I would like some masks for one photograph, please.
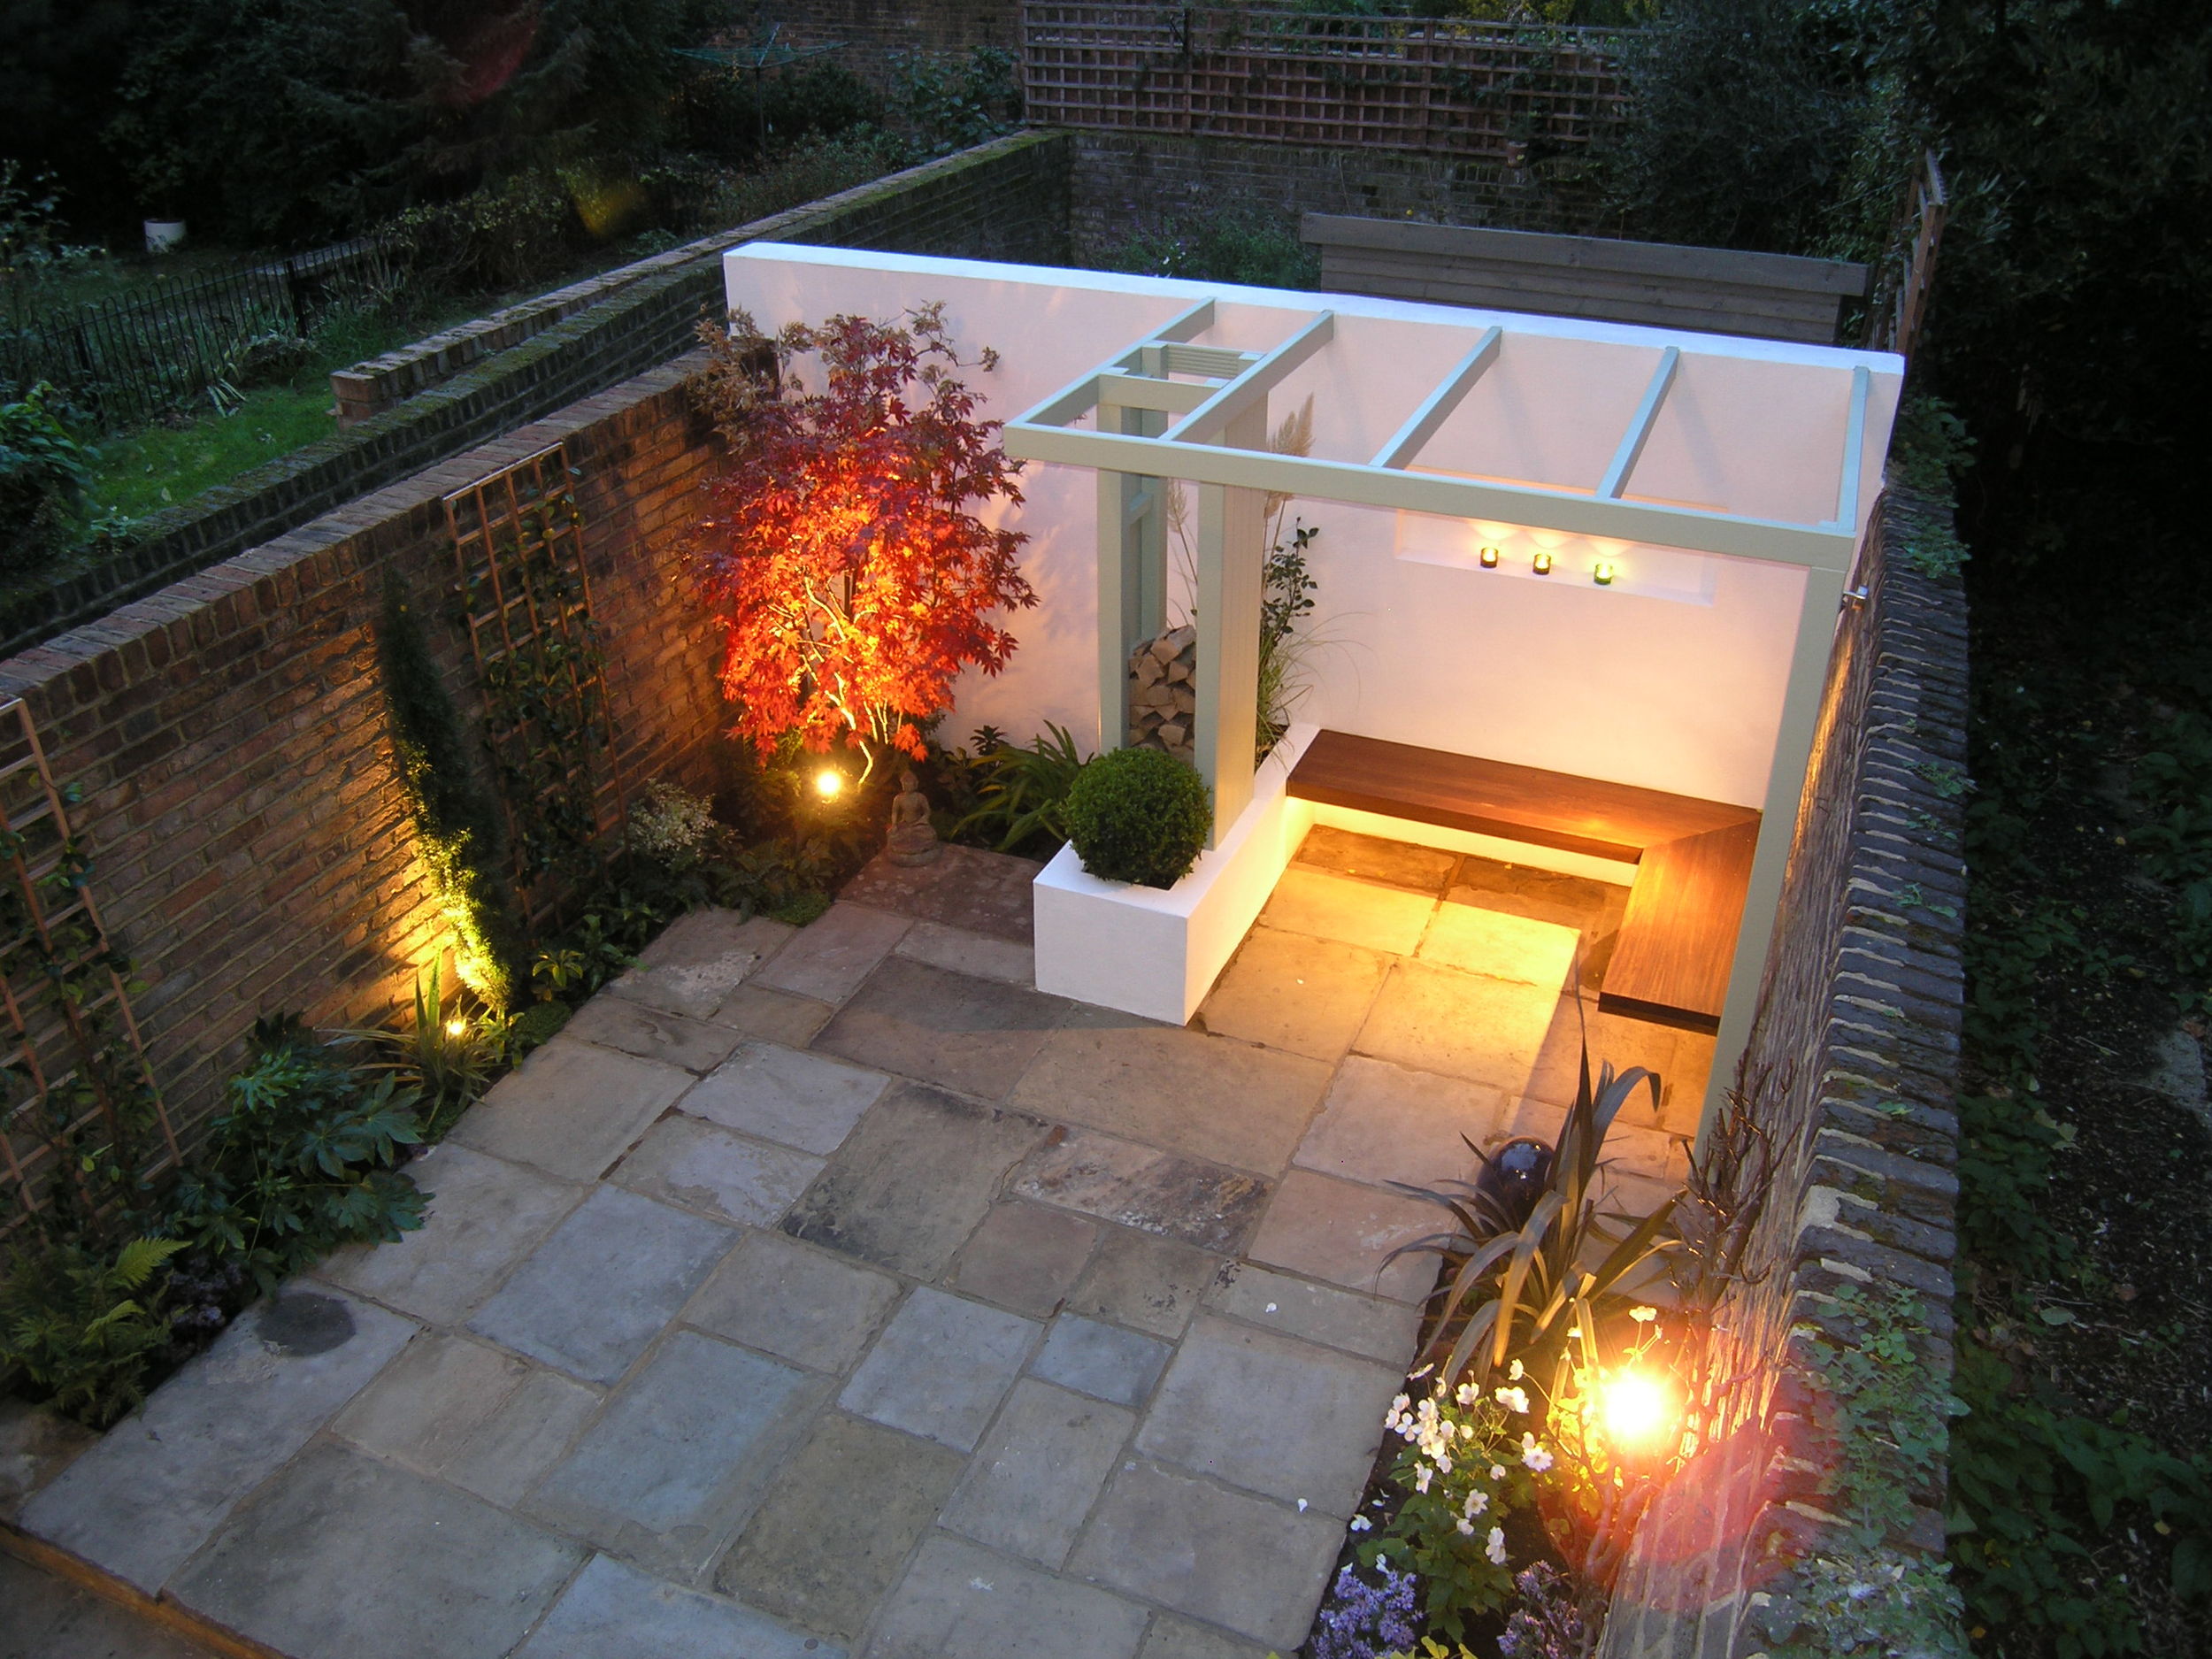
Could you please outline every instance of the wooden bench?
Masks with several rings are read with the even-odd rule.
[[[1835,343],[1843,303],[1867,296],[1869,267],[1837,260],[1596,238],[1307,213],[1302,220],[1301,240],[1319,249],[1325,290],[1824,344]]]
[[[1326,730],[1318,733],[1292,772],[1287,791],[1301,799],[1638,864],[1619,938],[1600,991],[1601,1010],[1708,1033],[1718,1029],[1762,816],[1747,808]]]

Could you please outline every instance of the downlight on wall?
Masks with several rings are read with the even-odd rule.
[[[1525,580],[1582,583],[1626,596],[1706,606],[1715,603],[1725,561],[1717,555],[1509,524],[1464,520],[1402,511],[1395,513],[1394,556],[1401,560]]]

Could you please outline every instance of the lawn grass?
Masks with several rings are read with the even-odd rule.
[[[176,424],[158,423],[101,440],[88,497],[93,516],[140,519],[223,484],[264,463],[336,433],[327,367],[310,367],[282,383],[257,388],[230,415],[218,415],[211,408]]]

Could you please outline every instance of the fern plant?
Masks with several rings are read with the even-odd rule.
[[[94,1428],[105,1428],[143,1399],[145,1372],[169,1337],[161,1306],[168,1262],[186,1246],[179,1240],[142,1238],[127,1241],[114,1256],[71,1243],[20,1251],[0,1286],[0,1374],[19,1373],[35,1394]]]

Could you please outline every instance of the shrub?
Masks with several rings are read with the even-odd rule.
[[[1066,811],[1069,836],[1087,871],[1099,877],[1163,888],[1171,887],[1193,868],[1212,826],[1211,801],[1203,780],[1193,767],[1157,749],[1134,747],[1103,755],[1081,770],[1070,792]]]
[[[420,1225],[425,1197],[397,1168],[403,1148],[420,1141],[416,1094],[388,1071],[373,1082],[291,1024],[271,1025],[257,1027],[257,1059],[230,1082],[228,1108],[212,1121],[204,1149],[178,1179],[165,1230],[218,1260],[242,1263],[267,1294],[286,1277],[345,1243],[395,1240]]]
[[[1106,268],[1134,273],[1188,278],[1250,286],[1309,289],[1319,286],[1318,254],[1302,244],[1289,217],[1249,208],[1230,208],[1216,211],[1194,211],[1187,217],[1169,211],[1141,226],[1103,257]]]
[[[143,1398],[145,1376],[153,1356],[168,1341],[159,1280],[171,1257],[185,1247],[177,1240],[137,1239],[125,1243],[111,1260],[104,1251],[74,1243],[19,1249],[9,1273],[0,1282],[0,1374],[17,1371],[55,1409],[97,1428],[105,1428]]]
[[[0,403],[0,580],[30,573],[61,549],[70,520],[81,505],[90,478],[91,452],[77,442],[48,402],[54,395],[52,386],[40,381],[16,402]]]
[[[988,741],[979,731],[976,739],[979,754],[972,765],[981,778],[977,792],[977,806],[955,826],[956,836],[974,836],[1003,851],[1011,851],[1033,836],[1047,836],[1056,844],[1068,840],[1067,803],[1075,783],[1087,764],[1067,728],[1047,722],[1047,734],[1040,734],[1026,747]]]

